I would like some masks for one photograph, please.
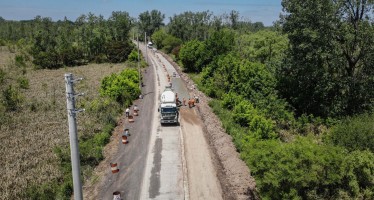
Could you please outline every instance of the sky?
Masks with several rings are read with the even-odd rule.
[[[51,17],[54,21],[64,19],[65,15],[70,20],[74,21],[82,14],[94,13],[96,15],[103,15],[106,19],[111,15],[112,11],[127,11],[133,18],[138,18],[139,14],[146,11],[150,11],[154,9],[158,10],[165,15],[167,24],[169,18],[175,14],[179,14],[189,10],[193,12],[210,10],[216,15],[220,15],[224,13],[228,13],[232,10],[238,11],[242,19],[253,22],[263,22],[266,27],[272,25],[273,21],[278,20],[282,9],[281,4],[281,0],[0,0],[0,16],[7,20],[26,20],[33,19],[38,15],[45,17]]]

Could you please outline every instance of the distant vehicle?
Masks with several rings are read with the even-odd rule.
[[[147,46],[148,48],[153,49],[153,43],[152,42],[148,42]]]
[[[166,86],[164,91],[161,95],[161,103],[159,108],[160,116],[161,119],[160,120],[161,124],[172,123],[178,123],[179,113],[179,111],[176,103],[177,99],[176,95],[172,90],[170,86]]]

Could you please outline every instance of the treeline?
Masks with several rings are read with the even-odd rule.
[[[76,66],[93,62],[99,63],[108,62],[116,63],[126,61],[134,46],[129,39],[138,35],[140,41],[144,41],[143,35],[146,34],[153,40],[159,49],[164,49],[168,52],[174,51],[176,56],[183,41],[194,39],[204,39],[208,38],[211,32],[225,27],[229,27],[245,31],[256,30],[260,29],[264,27],[261,22],[254,23],[239,20],[239,13],[235,11],[219,16],[214,16],[212,12],[208,11],[199,12],[195,13],[191,12],[185,12],[181,14],[170,17],[170,22],[165,28],[164,20],[166,16],[157,10],[143,12],[136,18],[131,17],[127,12],[119,11],[112,12],[112,14],[107,20],[101,15],[97,16],[93,13],[83,14],[74,21],[69,20],[65,17],[63,20],[53,21],[48,17],[37,16],[31,20],[11,21],[0,17],[0,46],[8,45],[12,51],[12,45],[22,49],[25,58],[30,58],[37,67],[53,69],[65,66]]]
[[[169,18],[169,23],[165,26],[161,27],[150,34],[150,38],[157,48],[173,55],[175,59],[178,59],[180,49],[182,44],[192,40],[203,41],[208,39],[215,32],[225,28],[233,29],[240,33],[253,32],[264,29],[269,29],[272,27],[265,27],[262,22],[252,22],[249,20],[241,20],[238,12],[233,10],[232,12],[219,15],[214,15],[213,12],[208,11],[196,12],[187,11],[180,14],[176,14]]]
[[[284,13],[279,21],[269,28],[256,28],[256,23],[244,22],[235,17],[236,12],[231,12],[225,20],[216,16],[210,16],[208,12],[187,12],[171,17],[169,24],[155,32],[151,38],[158,48],[172,54],[175,60],[181,64],[205,93],[215,99],[209,103],[213,109],[220,117],[227,132],[233,136],[233,140],[242,158],[251,169],[251,174],[255,177],[260,195],[263,199],[374,199],[374,151],[373,147],[374,129],[373,101],[374,97],[373,26],[373,3],[365,1],[309,1],[283,0]]]
[[[16,44],[30,55],[34,64],[42,68],[59,68],[63,66],[75,66],[93,62],[99,63],[106,62],[116,63],[125,61],[134,47],[129,38],[129,32],[135,20],[126,12],[116,11],[108,19],[104,19],[103,16],[96,16],[91,13],[79,16],[74,22],[66,19],[55,22],[50,19],[52,18],[37,16],[34,20],[20,21],[10,21],[0,18],[0,36],[1,44]]]

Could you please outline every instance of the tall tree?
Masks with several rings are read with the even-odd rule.
[[[212,13],[209,11],[198,12],[194,13],[190,11],[181,14],[170,17],[170,22],[168,25],[169,29],[169,33],[176,37],[181,39],[184,41],[193,40],[191,39],[203,40],[207,38],[209,30],[212,24]],[[218,27],[221,21],[218,17],[216,23]]]
[[[162,26],[164,26],[163,19],[164,21],[165,15],[163,14],[157,10],[152,10],[151,12],[147,11],[139,14],[139,28],[142,33],[147,33],[147,35],[151,36],[152,34]]]
[[[285,64],[280,71],[280,89],[285,96],[297,110],[299,114],[306,113],[321,116],[335,116],[358,113],[373,106],[374,90],[374,51],[373,44],[374,40],[373,17],[373,0],[308,0],[304,1],[292,0],[282,0],[284,12],[283,19],[283,30],[289,36],[290,46]]]

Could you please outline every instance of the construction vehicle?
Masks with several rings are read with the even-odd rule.
[[[161,103],[159,109],[158,109],[160,113],[160,120],[161,124],[174,123],[178,124],[179,120],[179,109],[177,105],[177,101],[178,101],[176,94],[177,93],[174,93],[170,86],[166,86],[164,91],[161,95]]]

